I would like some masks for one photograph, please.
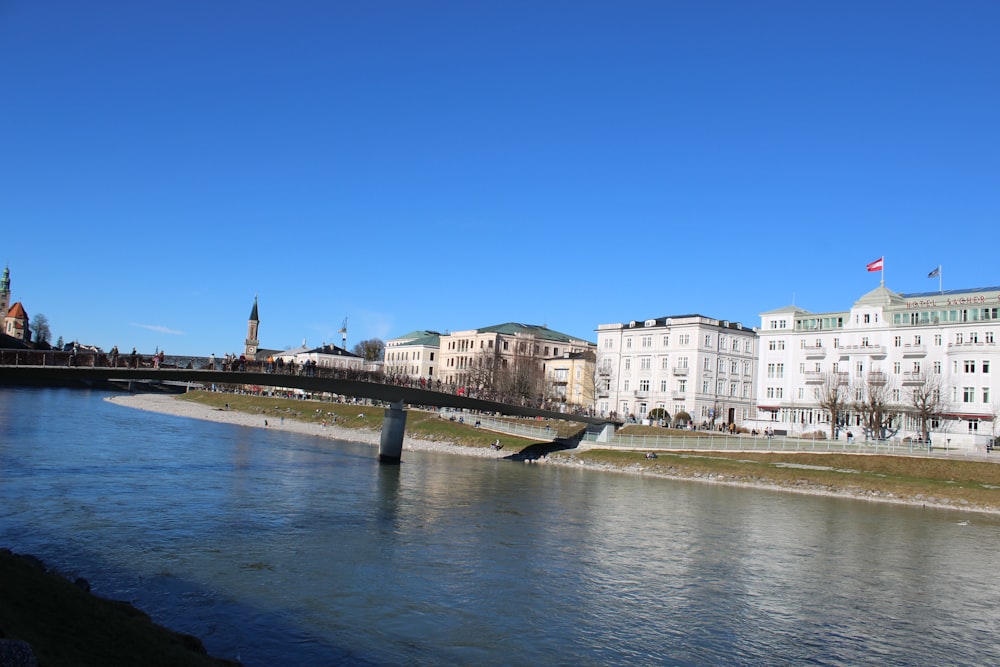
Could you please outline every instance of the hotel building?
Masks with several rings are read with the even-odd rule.
[[[882,285],[861,297],[848,311],[814,313],[792,306],[762,313],[759,334],[760,355],[757,373],[758,418],[778,432],[797,434],[819,431],[842,439],[850,429],[855,437],[920,439],[922,427],[915,410],[915,399],[924,389],[941,400],[928,432],[934,447],[982,448],[994,434],[1000,396],[997,382],[1000,330],[1000,287],[899,294]],[[873,386],[883,388],[893,416],[881,433],[864,432],[861,410],[855,406]],[[833,380],[844,387],[848,404],[835,429],[831,429],[829,411],[820,406],[826,384]]]

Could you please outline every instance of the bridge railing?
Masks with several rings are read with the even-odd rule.
[[[669,434],[664,436],[650,435],[615,434],[608,442],[597,442],[597,434],[587,432],[582,438],[582,442],[600,447],[634,450],[727,451],[822,452],[828,453],[879,454],[942,456],[962,458],[981,457],[986,453],[965,449],[928,449],[926,444],[910,441],[895,440],[846,442],[842,440],[812,439],[794,438],[781,436],[771,437],[741,434],[733,435],[694,436]]]

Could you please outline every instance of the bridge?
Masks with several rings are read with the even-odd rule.
[[[505,415],[581,422],[613,431],[614,424],[605,418],[559,412],[483,399],[453,393],[347,377],[267,373],[256,371],[227,371],[204,369],[132,368],[89,366],[0,365],[0,384],[110,388],[117,384],[145,382],[210,385],[245,385],[301,389],[310,392],[321,392],[382,401],[391,405],[385,411],[380,443],[379,461],[385,463],[400,463],[406,418],[405,405],[444,407]]]

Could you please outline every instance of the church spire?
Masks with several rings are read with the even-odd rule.
[[[247,333],[247,337],[245,341],[244,356],[248,359],[255,359],[257,355],[259,344],[258,336],[259,322],[257,295],[255,295],[254,302],[248,323]]]

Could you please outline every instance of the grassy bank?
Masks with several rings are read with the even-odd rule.
[[[554,460],[571,461],[594,467],[627,470],[668,477],[708,480],[723,483],[767,486],[803,492],[824,493],[985,511],[1000,512],[1000,465],[985,462],[899,456],[859,455],[832,453],[780,452],[657,453],[656,459],[647,459],[644,452],[590,450],[581,452],[559,452],[549,455]]]
[[[215,392],[195,391],[183,394],[180,398],[218,409],[231,409],[258,415],[271,420],[288,419],[317,424],[335,424],[339,427],[377,431],[382,427],[384,408],[378,407],[310,400],[230,394]],[[426,440],[447,442],[464,446],[486,448],[499,437],[505,448],[514,449],[527,446],[537,441],[514,436],[476,429],[472,423],[464,424],[443,419],[438,413],[414,409],[408,411],[406,425],[407,436]],[[583,425],[554,420],[527,420],[531,425],[544,428],[548,424],[559,437],[567,437],[582,430]]]
[[[45,667],[131,667],[140,665],[148,667],[218,667],[238,663],[208,657],[199,639],[173,632],[154,624],[147,615],[124,602],[107,600],[90,594],[85,589],[46,569],[38,559],[16,555],[0,549],[0,629],[4,638],[29,642],[39,664]]]

